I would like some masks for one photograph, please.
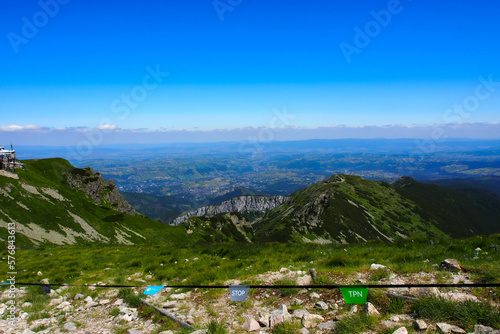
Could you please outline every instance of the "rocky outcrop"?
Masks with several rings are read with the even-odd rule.
[[[189,218],[193,216],[208,216],[228,213],[231,212],[264,212],[275,208],[280,205],[288,199],[288,197],[278,195],[273,196],[243,196],[235,197],[225,201],[218,205],[205,206],[193,211],[190,211],[176,218],[173,223],[174,225],[178,225],[184,222]]]
[[[90,166],[85,168],[76,168],[71,170],[65,174],[67,183],[72,187],[79,189],[91,198],[95,204],[99,205],[106,204],[110,205],[113,209],[123,213],[134,215],[136,210],[125,200],[119,192],[113,180],[105,181],[99,172],[95,172]]]

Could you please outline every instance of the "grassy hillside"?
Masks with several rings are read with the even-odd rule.
[[[46,243],[61,244],[88,243],[116,244],[159,243],[169,244],[193,240],[192,236],[188,236],[184,228],[174,228],[138,214],[130,215],[117,210],[121,199],[116,197],[117,192],[113,184],[105,182],[98,173],[89,173],[90,169],[76,169],[64,159],[57,159],[24,160],[25,170],[16,170],[18,179],[0,175],[0,240],[7,240],[7,223],[16,223],[16,247],[27,247]],[[103,185],[90,195],[68,184],[68,174],[72,177],[85,176],[81,181],[83,185],[90,185],[93,181]]]
[[[427,184],[418,182],[412,179],[408,178],[403,187],[396,187],[397,193],[405,197],[418,204],[420,208],[418,212],[420,216],[427,220],[433,219],[437,222],[436,226],[450,236],[459,237],[466,237],[472,235],[482,235],[500,231],[500,198],[488,192],[479,190],[471,191],[458,191],[435,185]]]
[[[146,279],[147,274],[152,276],[143,285],[180,284],[190,285],[201,284],[223,284],[226,280],[235,279],[244,280],[269,271],[279,271],[282,267],[307,271],[314,267],[324,279],[320,284],[339,283],[328,279],[339,275],[344,277],[353,273],[368,271],[372,263],[380,263],[390,267],[392,272],[402,275],[407,273],[436,272],[439,264],[444,258],[457,258],[475,282],[497,282],[500,272],[500,252],[489,246],[500,245],[500,234],[484,237],[476,237],[465,239],[434,238],[431,244],[428,239],[418,238],[390,243],[376,241],[346,245],[286,244],[271,243],[259,244],[232,243],[167,246],[169,245],[102,245],[96,244],[60,246],[52,245],[19,251],[16,265],[19,282],[39,282],[43,277],[54,283],[85,283],[92,284],[101,281],[106,283],[129,284],[127,277]],[[1,270],[7,271],[7,263],[3,260]],[[373,283],[377,283],[381,277],[373,276]],[[7,257],[7,250],[2,250],[0,256]],[[378,271],[372,271],[372,274],[383,274]],[[37,275],[38,270],[43,273],[42,277]],[[476,251],[478,247],[483,251]]]
[[[419,236],[435,237],[440,236],[461,237],[500,232],[500,200],[494,196],[487,196],[483,194],[465,193],[437,186],[421,184],[410,178],[405,178],[391,186],[385,182],[369,181],[357,176],[347,175],[334,175],[329,178],[312,186],[297,192],[284,204],[268,212],[253,224],[257,240],[271,241],[332,242],[349,243],[376,239],[386,241],[393,241],[397,239]]]

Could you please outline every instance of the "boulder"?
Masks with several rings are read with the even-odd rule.
[[[377,309],[376,309],[372,303],[368,302],[364,305],[364,307],[363,312],[368,314],[369,315],[380,315],[380,314]]]
[[[497,331],[493,331],[495,330],[491,327],[486,326],[482,325],[475,325],[474,328],[474,334],[488,334],[494,332],[499,332]]]
[[[328,322],[324,322],[317,325],[317,328],[324,330],[330,330],[330,331],[336,328],[336,323],[333,321],[326,321]]]
[[[143,331],[136,329],[128,329],[126,333],[129,334],[142,334],[143,332]]]
[[[185,293],[181,293],[179,294],[172,294],[170,297],[170,298],[178,300],[183,300],[188,298],[187,294]]]
[[[85,297],[83,294],[77,293],[74,297],[73,299],[75,300],[79,300]]]
[[[261,326],[260,325],[254,318],[250,317],[248,317],[245,322],[243,326],[243,329],[248,332],[256,331],[260,329]]]
[[[315,307],[316,308],[323,310],[328,310],[329,307],[328,306],[325,302],[321,301],[317,301],[319,302],[316,302]]]
[[[63,308],[68,307],[72,305],[68,302],[64,302],[60,303],[57,307],[57,309],[65,309]]]
[[[282,304],[283,305],[280,305],[279,309],[272,312],[271,313],[269,317],[269,327],[272,327],[271,328],[280,323],[291,320],[291,316],[288,312],[286,305]]]
[[[64,300],[62,297],[58,297],[60,298],[55,298],[50,300],[49,305],[49,306],[53,306],[61,304]]]
[[[372,265],[371,263],[370,269],[372,270],[387,269],[387,266],[379,264],[377,264],[373,263]]]
[[[420,331],[426,330],[428,326],[424,320],[418,319],[419,320],[415,320],[412,324],[415,329],[415,330]]]
[[[438,329],[441,333],[466,333],[466,331],[461,328],[457,326],[451,325],[444,323],[437,323],[436,325]]]
[[[176,302],[174,301],[168,301],[161,306],[166,309],[171,309],[176,307]]]
[[[384,320],[380,323],[380,327],[381,326],[385,328],[392,328],[397,327],[402,325],[400,323],[389,320]]]
[[[395,334],[408,334],[408,332],[406,328],[407,327],[401,327],[397,329],[392,333]]]
[[[269,314],[262,314],[257,321],[258,321],[259,324],[264,327],[269,327],[269,321],[270,317]]]
[[[315,327],[320,323],[324,321],[324,319],[322,316],[314,314],[304,314],[301,321],[302,325],[306,328],[311,328]]]
[[[320,295],[318,293],[314,292],[313,291],[310,295],[310,299],[319,299],[320,297]]]
[[[76,324],[72,322],[68,322],[63,325],[63,329],[67,331],[76,331],[77,329]]]
[[[446,259],[442,261],[439,267],[440,270],[453,271],[461,271],[462,269],[458,261],[454,259]]]
[[[309,314],[310,312],[304,309],[298,309],[296,310],[292,313],[292,317],[302,319],[302,318],[304,315],[305,314]]]

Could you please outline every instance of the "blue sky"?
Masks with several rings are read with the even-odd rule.
[[[419,128],[420,132],[409,132],[408,136],[427,137],[432,126],[453,128],[452,136],[461,136],[460,127],[464,127],[463,137],[494,137],[500,118],[500,27],[498,23],[499,3],[494,1],[430,1],[426,0],[356,1],[352,0],[324,1],[201,0],[191,1],[152,0],[145,2],[59,0],[23,1],[5,0],[0,15],[0,140],[57,144],[65,137],[77,142],[79,133],[99,132],[93,136],[105,135],[101,142],[137,141],[141,137],[156,141],[196,140],[243,140],[263,129],[287,128],[307,134],[308,138],[336,137],[336,129],[352,129],[352,134],[342,132],[338,136],[363,136],[362,128],[371,127],[371,137],[403,137],[402,127]],[[276,122],[277,113],[290,115]],[[332,131],[312,131],[318,127]]]

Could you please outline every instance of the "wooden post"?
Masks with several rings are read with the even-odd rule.
[[[191,329],[194,329],[194,327],[187,323],[181,320],[167,312],[161,309],[142,299],[141,300],[142,302],[148,306],[156,310],[161,314],[180,324],[183,327]]]

